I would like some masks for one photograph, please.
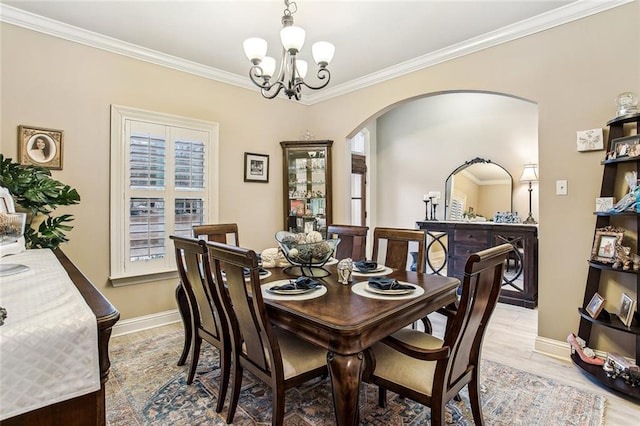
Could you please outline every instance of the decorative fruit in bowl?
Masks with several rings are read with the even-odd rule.
[[[322,240],[322,235],[318,231],[313,231],[307,234],[301,233],[297,234],[286,231],[280,231],[276,233],[275,237],[284,254],[288,261],[294,265],[303,266],[322,266],[330,259],[341,239]]]

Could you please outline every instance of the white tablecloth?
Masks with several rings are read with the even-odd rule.
[[[1,264],[25,264],[31,270],[13,275],[0,277],[0,305],[8,310],[4,326],[0,326],[0,420],[52,404],[96,391],[100,389],[100,379],[97,334],[97,322],[95,316],[53,253],[47,249],[34,249],[19,254],[2,257]]]

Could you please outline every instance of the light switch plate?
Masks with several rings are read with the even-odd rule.
[[[567,181],[568,180],[557,180],[556,183],[556,195],[566,195],[568,194]]]

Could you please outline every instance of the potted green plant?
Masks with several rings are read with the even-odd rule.
[[[57,206],[78,204],[81,200],[77,190],[52,178],[50,170],[46,168],[33,165],[21,165],[0,154],[0,186],[7,188],[12,195],[17,206],[27,212],[27,222],[24,236],[27,249],[40,248],[48,248],[55,249],[63,242],[69,241],[64,234],[74,228],[67,223],[73,220],[73,216],[69,214],[54,216],[53,213]]]

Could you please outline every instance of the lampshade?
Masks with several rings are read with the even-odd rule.
[[[276,64],[275,58],[267,56],[265,56],[260,66],[262,68],[263,76],[264,77],[269,77],[273,76],[274,72],[275,72]]]
[[[256,59],[260,61],[266,56],[267,48],[267,44],[266,40],[259,38],[248,38],[243,42],[243,46],[245,54],[250,61],[254,62]]]
[[[317,64],[322,66],[326,66],[330,63],[333,58],[335,51],[335,46],[328,42],[321,41],[313,44],[312,47],[312,55],[314,59]]]
[[[533,182],[538,181],[538,175],[537,164],[530,163],[532,164],[525,164],[524,167],[523,172],[520,178],[520,182]]]
[[[302,60],[296,59],[296,63],[297,77],[300,78],[304,79],[306,76],[308,68],[308,65],[306,61]]]
[[[282,44],[285,49],[290,52],[293,51],[296,53],[300,51],[304,45],[305,37],[305,30],[300,27],[295,26],[287,26],[281,29],[280,35]]]

